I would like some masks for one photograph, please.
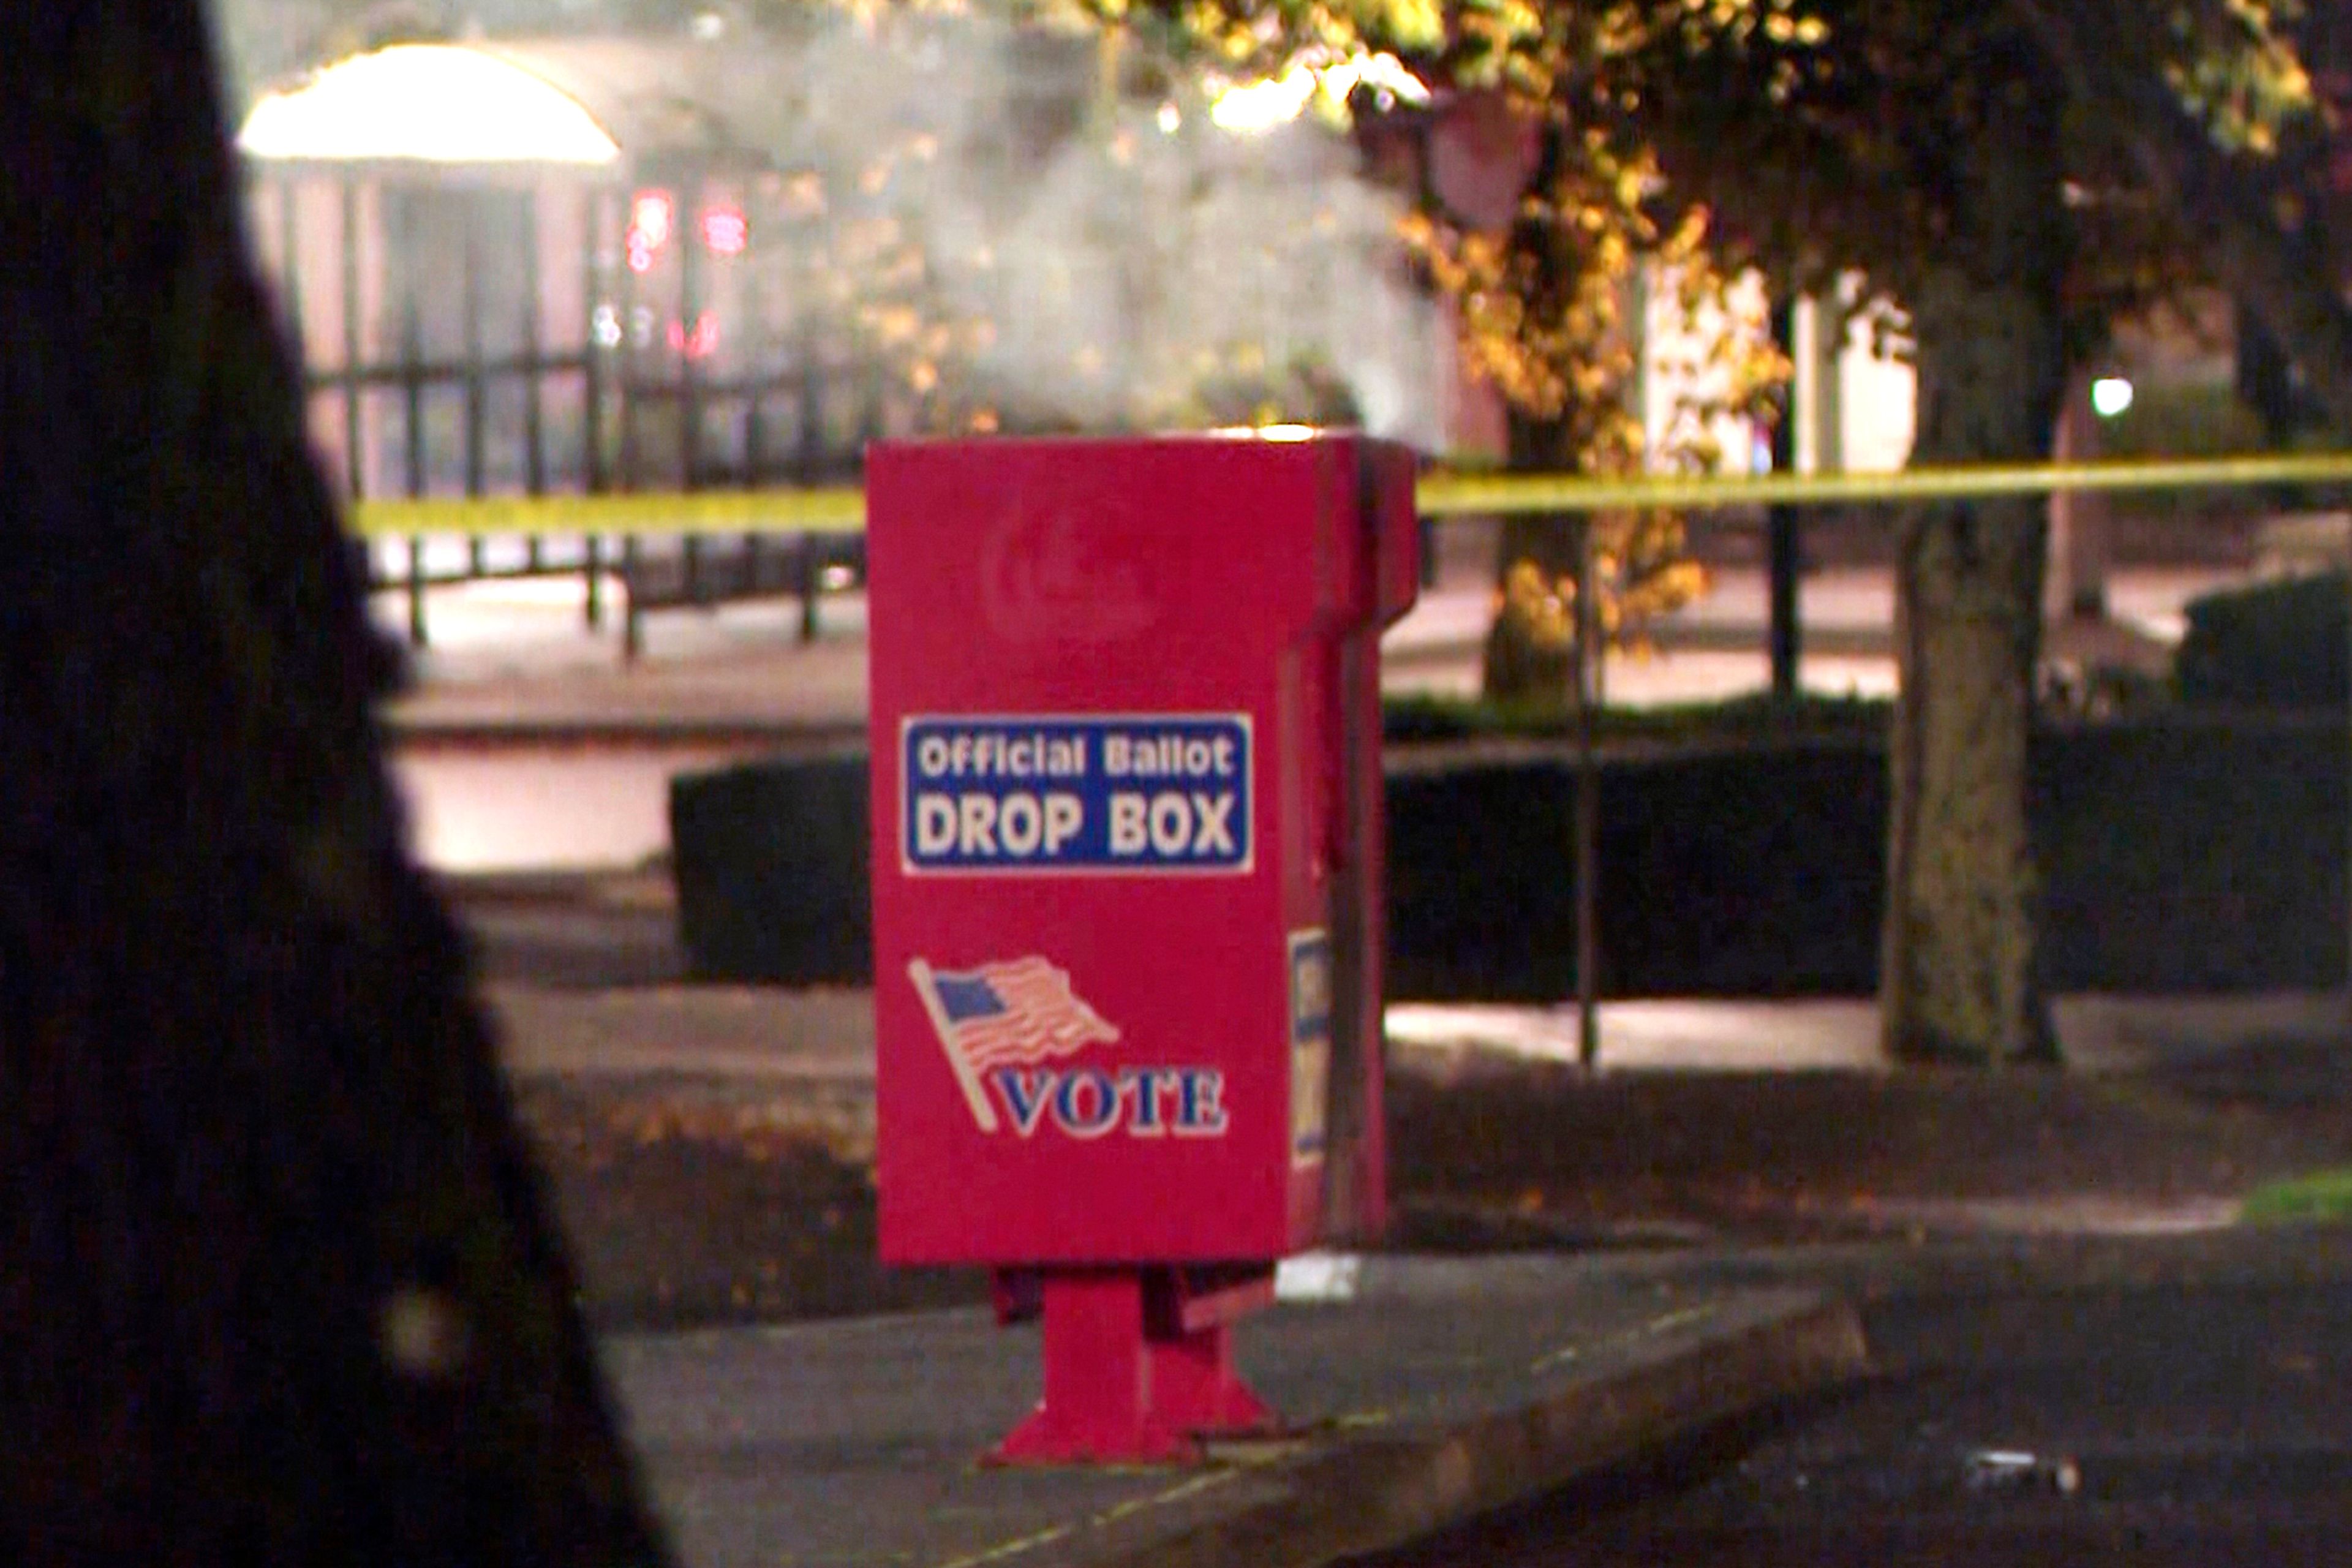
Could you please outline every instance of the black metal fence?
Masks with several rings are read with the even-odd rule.
[[[538,169],[419,170],[282,163],[253,166],[249,187],[253,237],[305,367],[312,441],[349,499],[527,496],[855,484],[868,440],[911,430],[921,413],[817,300],[776,281],[806,274],[787,258],[823,241],[772,177],[689,168],[635,187]],[[405,592],[410,640],[427,643],[426,592],[436,585],[502,576],[580,574],[591,628],[605,625],[610,589],[619,587],[625,653],[639,651],[646,611],[761,596],[798,597],[803,637],[814,636],[821,592],[861,570],[863,547],[855,536],[760,533],[616,539],[587,534],[376,540],[365,545],[372,586]]]

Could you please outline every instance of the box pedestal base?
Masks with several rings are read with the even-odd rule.
[[[1279,1426],[1278,1417],[1240,1378],[1233,1359],[1232,1324],[1242,1313],[1273,1300],[1273,1269],[1269,1264],[1205,1269],[1169,1268],[1054,1268],[998,1278],[998,1303],[1002,1318],[1043,1315],[1044,1392],[1035,1410],[986,1458],[992,1464],[1171,1464],[1200,1461],[1205,1439],[1268,1434]]]

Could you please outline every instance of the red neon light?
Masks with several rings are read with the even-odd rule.
[[[698,316],[690,333],[682,321],[673,320],[668,325],[667,336],[670,347],[688,359],[698,360],[707,358],[716,352],[719,337],[719,324],[712,314],[706,312]]]
[[[748,247],[748,218],[740,208],[730,205],[715,205],[704,210],[700,219],[700,228],[704,243],[712,253],[723,257],[740,255]]]

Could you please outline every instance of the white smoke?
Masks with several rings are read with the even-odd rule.
[[[1351,142],[1309,120],[1259,134],[1236,134],[1212,124],[1202,88],[1158,65],[1160,92],[1105,92],[1097,46],[961,17],[951,26],[836,25],[793,51],[799,89],[778,95],[793,111],[773,127],[784,156],[823,166],[835,184],[887,169],[877,197],[913,237],[951,311],[992,323],[994,337],[966,366],[1013,408],[1086,429],[1164,422],[1187,391],[1217,372],[1259,365],[1269,383],[1303,365],[1337,378],[1365,428],[1431,449],[1444,444],[1436,403],[1446,339],[1435,307],[1411,285],[1396,228],[1402,199],[1361,178]]]
[[[750,8],[715,0],[708,15],[648,47],[643,64],[678,125],[717,127],[717,140],[751,151],[789,180],[812,175],[827,194],[827,223],[880,212],[919,253],[926,302],[945,316],[989,323],[993,337],[940,368],[1017,425],[1138,429],[1206,417],[1202,384],[1219,382],[1236,398],[1254,386],[1300,393],[1336,380],[1363,427],[1431,450],[1444,446],[1439,390],[1452,345],[1436,307],[1411,284],[1396,227],[1402,199],[1362,178],[1352,142],[1309,118],[1255,134],[1220,129],[1200,76],[1148,55],[1139,43],[889,5],[866,20],[824,6]],[[374,19],[423,16],[460,36],[628,37],[653,7],[634,0],[213,0],[238,78],[264,83],[285,76],[292,39],[367,36]],[[792,247],[760,244],[765,296],[817,309]],[[877,291],[903,290],[903,280],[853,278],[822,305],[845,328]],[[760,352],[787,365],[795,348],[782,336]]]

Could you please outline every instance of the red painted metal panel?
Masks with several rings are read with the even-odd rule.
[[[1196,437],[883,444],[868,458],[868,516],[880,1195],[883,1256],[893,1262],[1143,1266],[1279,1257],[1379,1218],[1377,631],[1409,603],[1415,573],[1410,453],[1349,435],[1298,442]]]

